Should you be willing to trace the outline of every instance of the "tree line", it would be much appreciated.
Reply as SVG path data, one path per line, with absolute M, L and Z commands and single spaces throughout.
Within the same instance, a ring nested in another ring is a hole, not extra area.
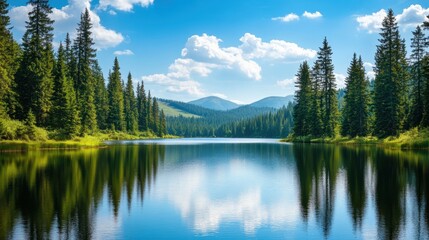
M 126 84 L 122 80 L 118 58 L 114 60 L 113 68 L 109 71 L 107 87 L 97 59 L 91 30 L 92 25 L 88 9 L 83 12 L 77 27 L 76 38 L 72 41 L 68 33 L 64 42 L 60 44 L 55 55 L 53 44 L 53 20 L 48 16 L 53 12 L 48 0 L 29 0 L 32 9 L 28 15 L 29 19 L 26 23 L 26 30 L 23 36 L 21 46 L 14 41 L 11 31 L 6 0 L 0 0 L 0 115 L 2 119 L 9 119 L 18 120 L 36 126 L 59 132 L 61 136 L 67 138 L 87 134 L 93 134 L 100 130 L 115 130 L 133 133 L 141 131 L 149 131 L 159 136 L 167 135 L 166 116 L 159 108 L 156 98 L 152 98 L 150 92 L 146 95 L 143 82 L 139 83 L 135 94 L 131 72 L 128 75 Z M 0 138 L 8 138 L 3 133 L 7 127 L 3 122 L 0 130 Z
M 334 71 L 334 67 L 332 63 L 332 50 L 326 38 L 318 52 L 316 61 L 311 69 L 305 60 L 300 66 L 297 74 L 295 100 L 293 133 L 295 137 L 309 136 L 314 137 L 334 137 L 338 134 L 351 137 L 373 135 L 380 137 L 398 136 L 401 131 L 416 127 L 429 127 L 429 54 L 425 51 L 429 45 L 429 41 L 422 29 L 429 30 L 429 20 L 416 27 L 411 40 L 411 47 L 412 51 L 409 59 L 406 58 L 406 49 L 405 40 L 401 38 L 397 22 L 391 8 L 383 21 L 375 57 L 375 79 L 371 83 L 366 76 L 364 64 L 360 56 L 354 54 L 348 70 L 343 106 L 341 111 L 338 109 Z

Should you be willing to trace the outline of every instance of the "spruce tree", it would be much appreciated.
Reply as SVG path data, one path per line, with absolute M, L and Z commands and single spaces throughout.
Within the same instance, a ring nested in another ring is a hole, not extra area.
M 109 80 L 107 89 L 108 91 L 108 96 L 109 110 L 107 120 L 108 126 L 113 130 L 117 130 L 122 131 L 126 130 L 125 124 L 124 113 L 124 103 L 122 86 L 121 81 L 121 76 L 119 64 L 117 57 L 114 61 L 113 71 L 109 75 Z
M 318 74 L 321 80 L 321 104 L 320 102 L 321 110 L 321 115 L 323 131 L 323 136 L 334 137 L 336 133 L 338 111 L 337 96 L 336 85 L 336 81 L 334 73 L 334 67 L 332 61 L 332 50 L 328 43 L 327 39 L 325 38 L 322 46 L 319 50 L 317 59 L 318 65 L 320 69 Z
M 153 100 L 152 111 L 152 118 L 153 120 L 151 128 L 154 133 L 158 135 L 160 122 L 159 120 L 160 112 L 158 102 L 156 98 L 154 96 Z
M 4 0 L 0 0 L 0 118 L 9 117 L 8 115 L 14 116 L 16 111 L 19 106 L 17 100 L 17 96 L 15 92 L 15 74 L 19 65 L 20 55 L 20 49 L 18 45 L 14 40 L 11 32 L 9 27 L 10 23 L 10 19 L 8 15 L 8 3 Z
M 429 127 L 429 54 L 426 54 L 424 57 L 422 62 L 423 74 L 424 83 L 423 84 L 424 108 L 422 120 L 421 125 L 423 127 Z M 427 31 L 429 31 L 429 14 L 426 18 L 426 20 L 423 24 L 423 28 Z M 429 47 L 429 35 L 426 39 L 426 47 Z
M 361 57 L 357 58 L 356 54 L 354 54 L 352 61 L 348 70 L 348 76 L 346 79 L 346 84 L 345 105 L 343 110 L 341 134 L 344 136 L 349 136 L 353 137 L 360 136 L 365 136 L 368 134 L 369 126 L 369 102 L 370 98 L 369 89 L 369 83 L 365 77 L 365 71 Z
M 158 136 L 162 137 L 166 135 L 167 135 L 167 131 L 166 118 L 165 114 L 163 110 L 161 110 L 160 115 L 159 121 L 160 121 Z
M 142 81 L 141 85 L 138 85 L 137 88 L 137 100 L 138 116 L 138 120 L 139 130 L 142 131 L 147 131 L 148 129 L 148 124 L 147 119 L 148 121 L 147 114 L 147 99 L 144 87 L 144 82 Z
M 94 78 L 94 84 L 95 84 L 94 88 L 94 93 L 95 99 L 94 103 L 96 108 L 98 128 L 101 129 L 106 129 L 110 126 L 107 125 L 108 105 L 108 95 L 103 74 L 101 69 L 98 63 L 98 61 L 94 61 L 92 67 L 92 74 Z
M 153 117 L 153 111 L 152 100 L 150 90 L 148 93 L 146 105 L 146 118 L 148 129 L 153 131 L 154 120 Z
M 426 53 L 425 48 L 425 42 L 426 38 L 419 25 L 417 26 L 415 31 L 412 32 L 413 36 L 411 45 L 412 51 L 410 58 L 411 70 L 411 108 L 409 119 L 412 128 L 420 125 L 423 117 L 424 107 L 424 78 L 423 63 L 423 59 Z
M 305 60 L 304 63 L 300 65 L 299 70 L 296 76 L 297 77 L 296 84 L 297 91 L 295 93 L 295 100 L 296 104 L 293 111 L 295 124 L 294 127 L 294 136 L 306 136 L 311 134 L 311 112 L 312 94 L 312 90 L 310 74 L 309 67 Z
M 88 10 L 87 8 L 81 16 L 81 19 L 77 29 L 77 36 L 74 43 L 73 49 L 76 59 L 76 74 L 74 78 L 74 84 L 78 101 L 79 103 L 82 120 L 82 133 L 94 133 L 97 129 L 97 118 L 95 102 L 95 81 L 91 67 L 96 58 L 96 51 L 93 47 L 94 43 L 91 34 L 92 25 Z
M 48 124 L 48 118 L 52 105 L 51 98 L 53 90 L 53 79 L 52 72 L 54 65 L 54 56 L 52 47 L 53 29 L 52 25 L 54 21 L 50 19 L 49 15 L 53 12 L 47 0 L 30 0 L 29 2 L 33 9 L 29 13 L 29 20 L 26 25 L 26 31 L 23 37 L 23 58 L 16 77 L 18 86 L 17 87 L 20 98 L 21 110 L 20 118 L 23 120 L 31 109 L 34 114 L 38 125 L 45 126 Z
M 375 58 L 375 74 L 376 72 L 374 91 L 375 119 L 375 134 L 380 137 L 394 136 L 399 134 L 402 129 L 405 117 L 405 106 L 407 93 L 406 89 L 408 78 L 405 46 L 404 42 L 400 37 L 399 31 L 393 11 L 389 8 L 388 15 L 383 19 L 379 42 Z
M 56 64 L 54 70 L 54 91 L 52 100 L 53 106 L 51 117 L 51 126 L 56 129 L 62 130 L 64 135 L 67 137 L 72 137 L 78 134 L 78 132 L 80 129 L 80 120 L 77 108 L 77 103 L 72 80 L 68 77 L 68 73 L 67 66 L 65 60 L 65 52 L 62 44 L 60 44 L 57 55 L 57 59 Z
M 134 92 L 131 73 L 128 74 L 128 75 L 126 87 L 125 86 L 124 102 L 125 116 L 126 128 L 128 132 L 134 133 L 138 131 L 138 122 L 137 103 Z
M 312 136 L 316 137 L 320 137 L 323 133 L 321 109 L 322 96 L 321 93 L 321 84 L 322 82 L 320 68 L 319 63 L 316 61 L 313 67 L 311 72 L 312 78 L 312 91 L 310 108 L 311 134 Z

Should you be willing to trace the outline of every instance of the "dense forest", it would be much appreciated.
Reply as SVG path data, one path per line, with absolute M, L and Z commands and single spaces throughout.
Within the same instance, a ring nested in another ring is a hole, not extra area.
M 371 84 L 367 78 L 361 57 L 354 54 L 349 67 L 344 98 L 340 112 L 337 105 L 334 71 L 334 67 L 332 63 L 332 50 L 325 38 L 323 46 L 319 49 L 317 59 L 311 69 L 307 62 L 303 62 L 300 66 L 297 75 L 295 99 L 293 137 L 334 137 L 339 134 L 351 137 L 373 135 L 379 137 L 398 136 L 402 131 L 417 127 L 429 127 L 429 55 L 426 50 L 429 45 L 428 39 L 422 30 L 429 30 L 429 19 L 415 29 L 411 42 L 412 51 L 408 60 L 406 56 L 406 49 L 405 40 L 401 38 L 399 28 L 393 12 L 391 8 L 382 23 L 379 42 L 375 56 L 375 79 Z
M 29 0 L 32 8 L 20 46 L 14 40 L 11 32 L 7 0 L 0 0 L 0 124 L 0 139 L 38 139 L 47 137 L 47 131 L 56 138 L 66 139 L 87 134 L 93 134 L 101 130 L 120 131 L 135 134 L 139 132 L 146 132 L 150 135 L 164 136 L 167 132 L 165 114 L 160 110 L 156 99 L 151 97 L 150 91 L 146 96 L 143 82 L 139 83 L 136 92 L 133 87 L 131 73 L 128 74 L 126 84 L 122 80 L 118 58 L 114 59 L 113 67 L 109 73 L 107 87 L 97 60 L 91 30 L 92 26 L 88 9 L 82 14 L 77 29 L 76 38 L 72 41 L 67 33 L 64 43 L 60 43 L 55 55 L 53 47 L 53 20 L 48 16 L 53 12 L 47 0 Z

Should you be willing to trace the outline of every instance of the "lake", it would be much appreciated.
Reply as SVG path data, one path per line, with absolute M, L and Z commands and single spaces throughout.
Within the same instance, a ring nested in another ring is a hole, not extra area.
M 173 139 L 165 140 L 108 142 L 109 148 L 72 151 L 32 151 L 24 153 L 0 153 L 0 239 L 155 239 L 190 239 L 194 238 L 227 239 L 258 238 L 263 239 L 429 239 L 429 152 L 392 150 L 366 146 L 307 145 L 280 143 L 276 140 L 264 139 Z

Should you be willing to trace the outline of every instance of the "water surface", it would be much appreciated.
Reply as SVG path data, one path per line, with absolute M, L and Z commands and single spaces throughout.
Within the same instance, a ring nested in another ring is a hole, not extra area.
M 35 239 L 39 238 L 66 239 L 188 239 L 197 237 L 206 238 L 236 239 L 247 238 L 272 239 L 429 239 L 429 151 L 408 151 L 390 150 L 371 147 L 356 147 L 325 145 L 296 145 L 280 143 L 276 140 L 264 139 L 174 139 L 166 140 L 109 142 L 109 147 L 105 149 L 91 149 L 76 151 L 34 151 L 26 153 L 0 153 L 0 239 Z

